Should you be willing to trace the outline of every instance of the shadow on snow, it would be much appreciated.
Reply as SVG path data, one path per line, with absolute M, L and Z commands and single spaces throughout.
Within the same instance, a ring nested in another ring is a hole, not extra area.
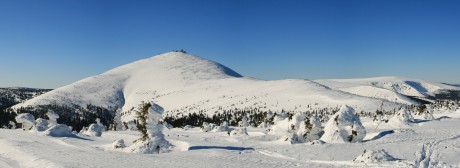
M 226 146 L 192 146 L 187 149 L 189 150 L 196 150 L 213 149 L 217 149 L 232 150 L 236 150 L 240 151 L 247 150 L 253 150 L 255 149 L 251 147 L 245 148 L 247 147 L 242 147 Z
M 381 132 L 372 138 L 364 141 L 365 142 L 376 140 L 381 138 L 387 135 L 395 133 L 395 131 L 393 130 L 387 130 L 389 131 L 385 131 Z

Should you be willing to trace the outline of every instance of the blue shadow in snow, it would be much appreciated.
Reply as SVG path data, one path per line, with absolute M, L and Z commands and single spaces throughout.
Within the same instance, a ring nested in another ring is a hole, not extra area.
M 450 119 L 451 117 L 446 116 L 442 116 L 433 120 L 438 120 L 438 121 L 446 119 Z
M 192 146 L 187 149 L 189 150 L 197 150 L 212 149 L 216 149 L 233 150 L 241 151 L 246 150 L 254 150 L 254 148 L 250 147 L 249 148 L 243 147 L 226 146 Z
M 371 139 L 364 141 L 366 142 L 376 140 L 381 138 L 387 135 L 395 133 L 395 131 L 393 130 L 387 130 L 389 131 L 384 131 L 379 133 L 379 134 L 375 136 Z
M 72 134 L 64 136 L 58 136 L 54 135 L 50 134 L 52 135 L 47 135 L 51 137 L 64 138 L 73 138 L 81 140 L 92 141 L 94 140 L 90 139 L 89 139 L 81 137 L 75 134 Z
M 418 119 L 414 119 L 414 122 L 412 123 L 422 123 L 432 121 L 430 120 L 426 120 Z

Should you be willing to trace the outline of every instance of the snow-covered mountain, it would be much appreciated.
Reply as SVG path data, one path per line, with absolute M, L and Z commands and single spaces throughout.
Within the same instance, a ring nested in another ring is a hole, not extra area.
M 102 74 L 84 79 L 69 85 L 54 90 L 18 105 L 13 108 L 51 104 L 66 105 L 76 104 L 82 106 L 89 104 L 103 107 L 118 108 L 125 112 L 137 107 L 143 101 L 153 101 L 163 107 L 166 112 L 181 112 L 185 113 L 202 111 L 211 114 L 216 111 L 233 109 L 258 108 L 263 111 L 305 111 L 331 107 L 334 108 L 344 104 L 350 105 L 359 111 L 363 110 L 371 112 L 377 110 L 385 99 L 383 108 L 388 109 L 398 108 L 403 104 L 412 104 L 416 102 L 403 95 L 422 97 L 430 95 L 440 89 L 459 89 L 456 87 L 416 80 L 407 80 L 400 78 L 377 78 L 350 80 L 321 80 L 315 81 L 294 79 L 266 81 L 242 76 L 236 72 L 218 63 L 181 52 L 169 52 L 128 64 L 108 71 Z
M 378 77 L 374 78 L 346 79 L 334 79 L 316 80 L 316 82 L 320 83 L 334 89 L 354 94 L 368 97 L 372 97 L 384 99 L 395 102 L 406 104 L 413 104 L 417 102 L 413 99 L 419 99 L 429 101 L 433 100 L 436 95 L 444 91 L 453 90 L 459 90 L 459 87 L 444 84 L 440 83 L 432 82 L 416 79 L 405 78 L 399 77 Z

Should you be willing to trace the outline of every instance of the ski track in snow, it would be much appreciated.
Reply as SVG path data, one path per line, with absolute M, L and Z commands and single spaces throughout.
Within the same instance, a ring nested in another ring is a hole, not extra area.
M 436 160 L 439 156 L 439 154 L 437 155 L 435 154 L 439 144 L 442 142 L 449 140 L 453 140 L 458 139 L 460 138 L 460 135 L 456 135 L 445 139 L 428 142 L 423 144 L 421 150 L 416 153 L 416 157 L 417 155 L 414 165 L 414 167 L 427 168 L 432 166 L 433 165 L 437 164 Z

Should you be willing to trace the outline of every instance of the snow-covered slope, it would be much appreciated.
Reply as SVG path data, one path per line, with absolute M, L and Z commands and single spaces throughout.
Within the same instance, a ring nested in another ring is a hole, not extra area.
M 136 107 L 143 101 L 153 101 L 163 107 L 166 112 L 181 112 L 185 113 L 203 111 L 211 114 L 218 110 L 232 109 L 257 108 L 263 111 L 279 111 L 283 110 L 294 111 L 304 111 L 325 108 L 335 108 L 345 104 L 354 107 L 359 111 L 363 110 L 372 112 L 379 108 L 385 98 L 384 108 L 389 109 L 398 108 L 402 103 L 409 104 L 415 103 L 403 95 L 418 96 L 430 95 L 437 90 L 447 88 L 446 85 L 415 80 L 407 81 L 397 78 L 382 78 L 351 80 L 320 80 L 316 81 L 302 80 L 283 80 L 267 81 L 244 77 L 232 70 L 218 63 L 195 56 L 180 52 L 169 52 L 128 64 L 108 71 L 102 74 L 84 79 L 72 84 L 59 88 L 13 107 L 14 108 L 51 104 L 67 105 L 76 104 L 84 107 L 88 104 L 116 109 L 119 108 L 126 112 Z
M 384 99 L 395 102 L 407 104 L 411 104 L 415 103 L 410 97 L 414 97 L 426 100 L 431 98 L 440 91 L 447 90 L 459 90 L 460 88 L 455 86 L 448 85 L 440 83 L 432 82 L 416 79 L 405 78 L 401 77 L 378 77 L 374 78 L 348 79 L 334 79 L 316 80 L 316 82 L 320 83 L 334 89 L 354 94 L 368 97 L 372 97 Z
M 141 101 L 153 101 L 164 107 L 166 111 L 183 112 L 197 112 L 201 110 L 211 114 L 218 109 L 241 109 L 249 107 L 275 111 L 287 110 L 294 111 L 303 111 L 331 107 L 338 107 L 344 104 L 352 106 L 360 110 L 373 111 L 380 106 L 382 100 L 334 90 L 321 84 L 307 80 L 287 80 L 267 81 L 244 77 L 232 70 L 220 64 L 198 57 L 179 52 L 171 52 L 134 62 L 111 70 L 99 75 L 87 78 L 72 84 L 59 88 L 21 104 L 14 106 L 14 108 L 47 104 L 56 104 L 65 105 L 76 104 L 82 106 L 89 104 L 105 107 L 120 108 L 125 112 L 139 105 Z M 396 103 L 386 103 L 385 108 L 392 109 L 401 105 Z

